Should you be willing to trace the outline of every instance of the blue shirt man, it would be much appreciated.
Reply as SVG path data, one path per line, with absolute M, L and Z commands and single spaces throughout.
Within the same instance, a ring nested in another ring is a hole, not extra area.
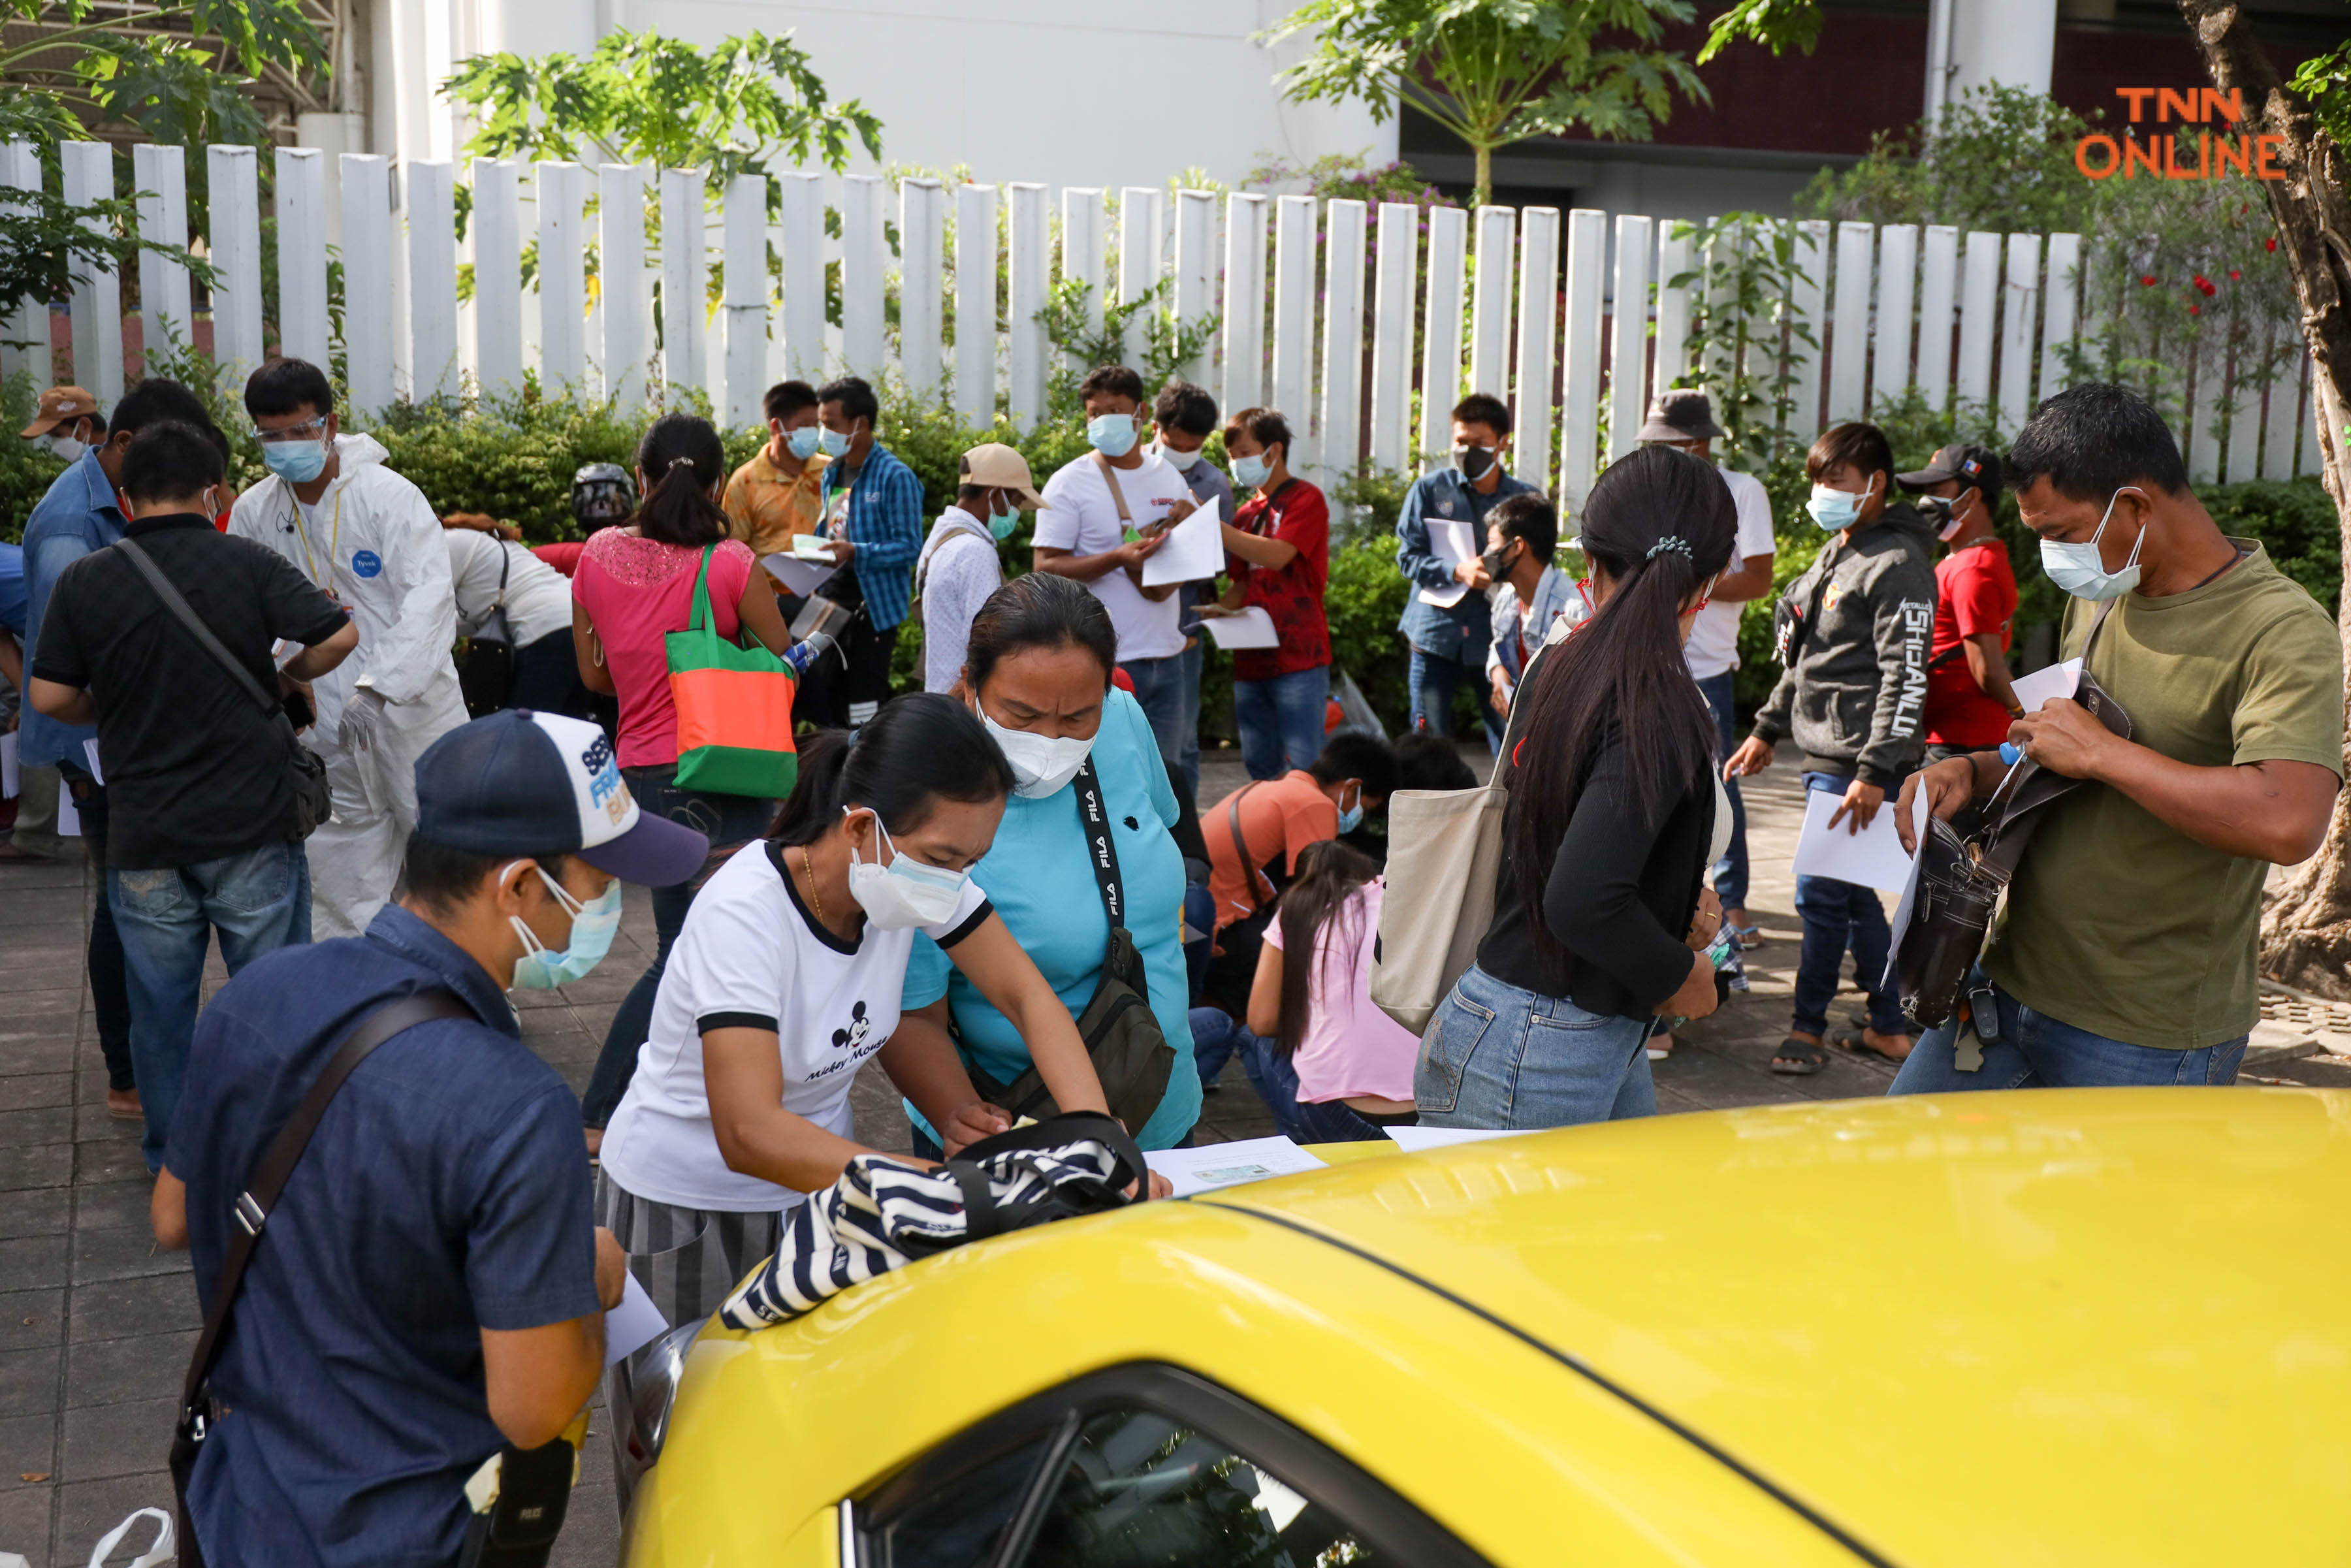
M 105 461 L 110 455 L 119 468 L 121 449 L 110 441 L 86 453 L 58 476 L 29 517 L 23 537 L 24 564 L 23 643 L 28 649 L 37 647 L 43 613 L 58 578 L 73 562 L 123 538 L 126 523 L 115 496 L 115 476 Z M 95 725 L 68 725 L 40 714 L 26 705 L 20 725 L 20 758 L 25 763 L 55 765 L 63 762 L 86 771 L 85 743 L 97 736 Z
M 1453 465 L 1415 481 L 1397 519 L 1397 563 L 1411 591 L 1397 627 L 1410 643 L 1409 706 L 1413 728 L 1450 734 L 1454 693 L 1466 678 L 1478 696 L 1490 744 L 1499 747 L 1501 727 L 1481 688 L 1491 622 L 1485 592 L 1490 582 L 1477 559 L 1486 543 L 1485 516 L 1503 499 L 1536 488 L 1503 471 L 1512 423 L 1508 406 L 1495 397 L 1474 392 L 1452 410 Z M 1439 552 L 1434 535 L 1447 533 L 1460 549 L 1450 554 Z
M 850 567 L 816 592 L 862 610 L 840 635 L 839 664 L 820 660 L 802 686 L 799 706 L 815 722 L 837 727 L 860 725 L 871 718 L 890 694 L 890 666 L 899 631 L 911 605 L 913 568 L 922 550 L 926 521 L 923 486 L 910 468 L 876 441 L 877 397 L 863 380 L 847 376 L 819 388 L 820 447 L 829 457 L 821 476 L 821 511 L 835 560 Z

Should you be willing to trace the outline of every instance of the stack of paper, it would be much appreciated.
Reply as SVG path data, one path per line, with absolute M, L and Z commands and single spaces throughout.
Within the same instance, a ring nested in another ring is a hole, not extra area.
M 1515 1135 L 1510 1130 L 1429 1127 L 1416 1126 L 1389 1126 L 1386 1133 L 1402 1152 L 1423 1152 L 1474 1142 Z
M 1793 871 L 1799 875 L 1820 876 L 1879 890 L 1898 891 L 1909 884 L 1912 856 L 1902 848 L 1896 824 L 1895 801 L 1884 802 L 1866 827 L 1859 827 L 1852 815 L 1832 828 L 1829 821 L 1842 804 L 1842 795 L 1815 790 L 1806 794 L 1806 814 L 1793 858 Z
M 811 541 L 808 535 L 795 538 L 793 552 L 776 552 L 761 558 L 761 564 L 789 593 L 804 598 L 839 570 L 828 555 L 811 558 L 803 555 L 797 547 Z
M 1220 517 L 1217 507 L 1212 505 L 1196 509 L 1169 529 L 1165 541 L 1142 565 L 1141 579 L 1145 587 L 1208 580 L 1222 574 L 1226 566 Z
M 1286 1137 L 1273 1136 L 1187 1148 L 1150 1151 L 1144 1156 L 1150 1169 L 1168 1178 L 1176 1197 L 1326 1167 L 1325 1163 Z
M 1234 614 L 1224 616 L 1202 616 L 1201 627 L 1219 649 L 1276 649 L 1280 644 L 1279 635 L 1268 612 L 1259 606 L 1249 606 Z
M 1433 555 L 1449 569 L 1479 554 L 1472 522 L 1447 518 L 1426 518 Z M 1440 608 L 1452 608 L 1469 591 L 1467 584 L 1457 581 L 1443 589 L 1422 589 L 1418 596 L 1422 601 Z

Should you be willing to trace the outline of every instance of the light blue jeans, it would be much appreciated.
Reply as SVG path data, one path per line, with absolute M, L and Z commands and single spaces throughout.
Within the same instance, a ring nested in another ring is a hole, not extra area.
M 107 872 L 108 901 L 123 946 L 131 1013 L 131 1051 L 145 1122 L 143 1150 L 150 1172 L 160 1170 L 183 1077 L 200 1004 L 204 965 L 211 934 L 217 929 L 224 962 L 232 977 L 262 954 L 310 940 L 310 881 L 304 845 L 291 841 L 190 866 Z
M 1251 779 L 1281 779 L 1288 771 L 1308 769 L 1320 755 L 1324 739 L 1330 685 L 1330 666 L 1324 665 L 1268 679 L 1234 682 L 1235 711 L 1242 759 Z
M 1655 1114 L 1656 1095 L 1645 1043 L 1653 1020 L 1587 1012 L 1565 998 L 1545 997 L 1500 981 L 1473 965 L 1448 993 L 1426 1029 L 1416 1073 L 1416 1102 L 1423 1126 L 1532 1130 Z
M 1196 1063 L 1204 1085 L 1215 1082 L 1226 1061 L 1238 1055 L 1249 1078 L 1271 1113 L 1279 1134 L 1297 1141 L 1305 1141 L 1297 1098 L 1298 1080 L 1290 1061 L 1278 1052 L 1274 1040 L 1253 1033 L 1241 1022 L 1216 1007 L 1196 1007 L 1189 1009 Z
M 1999 1039 L 1982 1042 L 1982 1064 L 1975 1071 L 1959 1071 L 1955 1061 L 1961 1026 L 1955 1017 L 1918 1039 L 1888 1092 L 1899 1094 L 2041 1087 L 2226 1085 L 2235 1082 L 2249 1035 L 2195 1051 L 2151 1048 L 2099 1036 L 2029 1008 L 1994 986 Z M 1963 989 L 1971 993 L 1986 982 L 1980 969 L 1972 971 Z
M 1134 695 L 1149 721 L 1162 759 L 1170 766 L 1181 767 L 1183 754 L 1182 727 L 1186 704 L 1183 686 L 1186 676 L 1186 658 L 1180 653 L 1162 658 L 1123 661 L 1120 665 L 1134 685 Z

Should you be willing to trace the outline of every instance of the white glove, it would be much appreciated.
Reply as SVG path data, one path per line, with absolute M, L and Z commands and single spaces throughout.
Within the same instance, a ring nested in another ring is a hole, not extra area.
M 386 700 L 372 688 L 361 686 L 355 689 L 341 716 L 340 728 L 341 743 L 346 750 L 356 753 L 368 750 L 374 741 Z

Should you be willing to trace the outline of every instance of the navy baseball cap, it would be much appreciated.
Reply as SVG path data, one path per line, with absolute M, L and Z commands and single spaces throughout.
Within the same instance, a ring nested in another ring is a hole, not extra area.
M 1896 474 L 1896 481 L 1907 489 L 1917 493 L 1945 481 L 1957 480 L 1981 492 L 1988 502 L 1996 499 L 2003 481 L 2000 458 L 1988 448 L 1970 444 L 1952 444 L 1938 449 L 1923 470 Z
M 526 709 L 509 709 L 471 721 L 440 737 L 414 764 L 419 834 L 439 844 L 486 855 L 575 854 L 600 870 L 640 885 L 668 886 L 691 880 L 705 864 L 711 846 L 703 833 L 641 810 L 618 769 L 612 745 L 599 727 L 582 720 Z

